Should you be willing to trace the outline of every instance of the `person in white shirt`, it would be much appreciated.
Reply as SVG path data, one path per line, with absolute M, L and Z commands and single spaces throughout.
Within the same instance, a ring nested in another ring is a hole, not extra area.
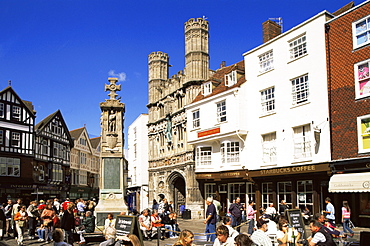
M 152 228 L 151 218 L 149 215 L 149 211 L 148 209 L 144 209 L 142 212 L 141 216 L 140 214 L 138 221 L 139 219 L 140 228 L 143 232 L 144 236 L 144 240 L 152 241 L 150 237 Z
M 265 214 L 269 216 L 269 219 L 274 219 L 275 216 L 277 212 L 275 208 L 273 203 L 271 203 L 269 207 L 266 208 L 265 213 Z
M 238 234 L 239 236 L 239 232 L 236 230 L 231 226 L 232 222 L 232 221 L 231 217 L 227 216 L 226 215 L 223 219 L 223 224 L 228 228 L 229 232 L 229 237 L 235 238 Z
M 214 242 L 213 246 L 234 246 L 234 238 L 230 237 L 229 236 L 229 230 L 225 225 L 221 225 L 217 227 L 216 232 L 216 238 Z

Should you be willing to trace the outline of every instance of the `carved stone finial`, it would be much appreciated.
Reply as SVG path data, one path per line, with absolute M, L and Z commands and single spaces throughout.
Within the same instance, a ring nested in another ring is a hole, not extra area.
M 117 81 L 118 83 L 118 78 L 108 78 L 108 80 L 110 83 L 109 85 L 105 84 L 105 91 L 110 91 L 110 93 L 108 95 L 110 96 L 110 100 L 118 100 L 115 98 L 119 95 L 115 92 L 117 91 L 121 91 L 121 85 L 116 85 Z

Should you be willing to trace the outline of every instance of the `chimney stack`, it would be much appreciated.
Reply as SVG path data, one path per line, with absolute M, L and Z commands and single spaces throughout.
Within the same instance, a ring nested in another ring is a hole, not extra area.
M 263 23 L 262 22 L 263 32 L 263 43 L 265 43 L 281 34 L 282 33 L 281 26 L 275 22 L 270 20 L 268 20 Z

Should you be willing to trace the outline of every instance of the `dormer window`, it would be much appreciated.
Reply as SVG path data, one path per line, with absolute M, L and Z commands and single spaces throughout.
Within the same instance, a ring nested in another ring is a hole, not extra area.
M 208 83 L 205 83 L 202 85 L 203 89 L 202 89 L 204 97 L 205 96 L 206 96 L 212 93 L 212 83 L 210 82 L 206 82 Z
M 225 75 L 225 85 L 227 86 L 231 86 L 235 84 L 236 84 L 237 80 L 236 71 L 232 71 L 231 73 Z

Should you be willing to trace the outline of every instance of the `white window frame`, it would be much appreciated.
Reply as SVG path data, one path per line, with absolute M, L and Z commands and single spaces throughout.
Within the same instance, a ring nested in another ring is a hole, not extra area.
M 370 67 L 370 59 L 355 63 L 354 66 L 354 71 L 356 84 L 355 88 L 356 92 L 356 98 L 361 98 L 370 96 L 370 71 L 369 73 Z M 363 84 L 362 86 L 361 88 L 361 84 Z
M 215 196 L 217 189 L 216 183 L 205 183 L 204 186 L 205 198 L 208 199 L 206 198 L 210 197 L 214 198 L 213 197 L 214 194 Z
M 309 81 L 308 74 L 306 74 L 301 76 L 300 76 L 291 80 L 292 92 L 292 104 L 294 105 L 298 105 L 304 103 L 309 102 L 310 95 L 309 86 Z
M 365 17 L 352 23 L 352 30 L 353 36 L 352 34 L 353 40 L 353 48 L 355 49 L 366 45 L 370 43 L 370 15 L 369 15 Z M 367 36 L 367 40 L 360 44 L 358 44 L 358 37 L 362 35 L 363 36 Z M 363 30 L 358 29 L 357 25 L 364 22 L 363 29 Z
M 289 41 L 289 46 L 290 60 L 294 60 L 299 58 L 302 57 L 307 54 L 307 43 L 306 34 L 304 34 L 298 37 L 293 40 Z
M 198 146 L 196 150 L 196 162 L 197 166 L 208 166 L 212 165 L 212 146 Z
M 20 177 L 20 167 L 21 163 L 19 158 L 12 158 L 0 157 L 0 176 L 5 176 Z
M 275 112 L 275 87 L 271 87 L 264 90 L 260 91 L 261 97 L 261 103 L 262 111 L 262 115 L 265 115 L 270 114 Z
M 241 151 L 240 142 L 236 141 L 223 141 L 220 146 L 221 156 L 221 161 L 223 164 L 230 163 L 239 163 L 240 161 L 240 153 Z
M 82 152 L 80 152 L 80 165 L 86 165 L 87 163 L 87 157 L 86 153 Z
M 287 204 L 288 204 L 290 208 L 293 208 L 292 203 L 293 205 L 293 185 L 292 181 L 283 181 L 281 182 L 277 182 L 277 200 L 280 204 L 281 200 L 285 200 Z M 282 192 L 279 188 L 280 184 L 283 187 Z M 290 191 L 287 191 L 287 187 L 289 186 L 291 187 Z
M 14 105 L 12 107 L 12 119 L 17 119 L 15 120 L 20 121 L 21 117 L 21 107 Z
M 198 109 L 193 111 L 192 110 L 192 114 L 193 120 L 192 118 L 193 125 L 193 129 L 196 129 L 200 127 L 200 110 Z
M 233 71 L 225 75 L 225 86 L 228 86 L 229 87 L 236 84 L 237 82 L 237 75 L 236 71 Z
M 261 74 L 271 70 L 274 69 L 273 62 L 273 50 L 271 50 L 264 53 L 257 57 L 259 58 L 260 71 L 259 71 Z
M 262 190 L 261 188 L 262 206 L 263 208 L 267 208 L 272 202 L 273 204 L 273 183 L 271 182 L 263 182 L 261 186 Z M 265 189 L 266 186 L 266 191 Z
M 241 203 L 245 203 L 246 185 L 246 183 L 244 182 L 239 182 L 237 183 L 228 183 L 228 196 L 230 204 L 231 204 L 236 197 L 240 197 L 241 201 Z
M 297 183 L 297 204 L 299 208 L 303 211 L 306 206 L 308 207 L 310 211 L 313 211 L 314 198 L 313 191 L 313 180 L 298 180 Z M 301 183 L 303 190 L 300 190 L 300 183 Z M 311 197 L 311 202 L 309 198 L 308 200 L 307 194 L 308 195 Z M 311 186 L 311 190 L 306 189 L 308 188 L 306 187 Z M 303 196 L 301 202 L 300 200 L 300 196 Z M 309 183 L 311 185 L 306 185 Z
M 216 103 L 217 109 L 217 121 L 218 123 L 225 122 L 227 121 L 226 100 L 223 100 L 223 101 Z
M 299 126 L 293 128 L 293 135 L 294 151 L 294 160 L 304 160 L 310 158 L 312 155 L 312 148 L 311 141 L 312 137 L 311 136 L 312 132 L 310 123 L 305 125 Z
M 205 82 L 207 83 L 203 83 L 202 86 L 202 91 L 204 96 L 206 96 L 212 93 L 212 82 Z
M 11 147 L 20 147 L 21 138 L 21 134 L 18 132 L 12 132 Z M 16 143 L 12 141 L 16 141 L 17 144 L 13 144 Z
M 362 116 L 358 117 L 357 118 L 358 139 L 358 152 L 361 153 L 366 153 L 370 152 L 370 147 L 368 148 L 367 149 L 365 145 L 364 147 L 364 141 L 367 140 L 366 142 L 370 142 L 370 114 Z M 364 122 L 364 124 L 361 123 Z
M 0 118 L 4 118 L 5 116 L 5 107 L 4 103 L 0 103 Z
M 273 133 L 270 133 L 262 135 L 262 140 L 263 140 L 262 144 L 263 152 L 263 162 L 266 164 L 273 164 L 277 162 L 276 141 L 276 132 L 271 132 Z

